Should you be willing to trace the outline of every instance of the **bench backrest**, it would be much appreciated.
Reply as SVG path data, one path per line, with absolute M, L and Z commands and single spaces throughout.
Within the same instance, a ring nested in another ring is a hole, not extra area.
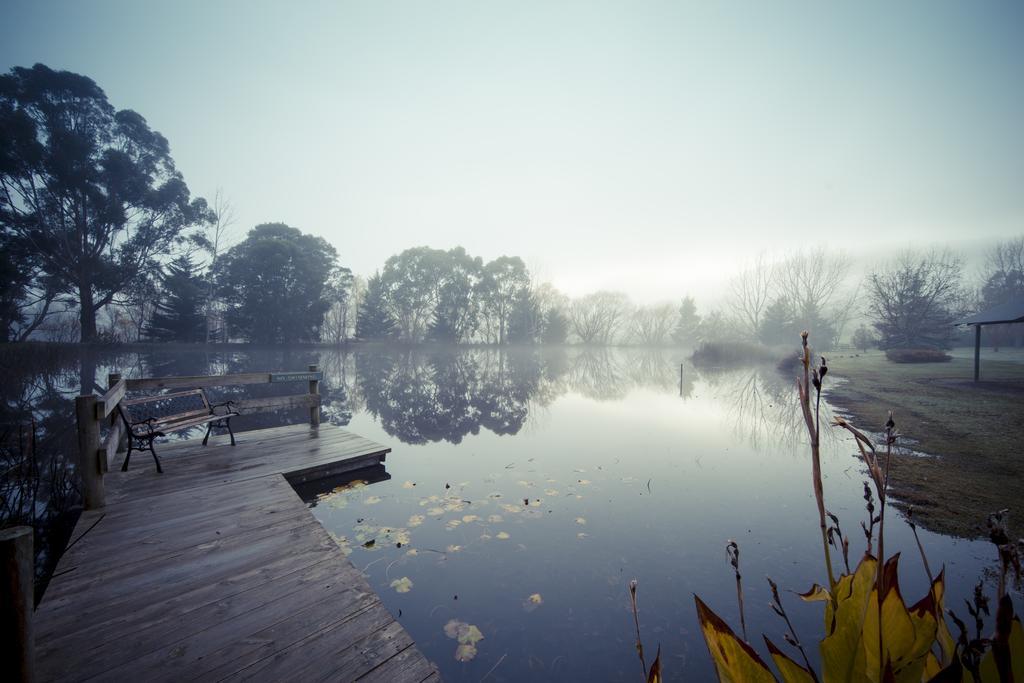
M 134 423 L 154 418 L 161 423 L 173 422 L 210 414 L 210 407 L 205 392 L 201 389 L 196 389 L 133 399 L 122 400 L 119 405 L 128 421 Z

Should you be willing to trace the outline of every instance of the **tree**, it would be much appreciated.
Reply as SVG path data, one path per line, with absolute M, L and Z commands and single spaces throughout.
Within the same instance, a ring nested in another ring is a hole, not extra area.
M 0 341 L 25 341 L 46 319 L 57 296 L 55 282 L 41 271 L 38 255 L 25 241 L 4 231 L 0 231 Z
M 676 326 L 673 332 L 673 340 L 678 344 L 685 346 L 691 346 L 697 344 L 700 340 L 700 332 L 701 317 L 697 312 L 697 308 L 694 299 L 687 294 L 681 301 L 676 322 Z
M 439 269 L 439 279 L 437 291 L 437 299 L 428 335 L 432 340 L 457 344 L 468 340 L 475 332 L 479 323 L 479 305 L 477 299 L 477 290 L 482 277 L 482 260 L 478 257 L 470 257 L 462 247 L 457 247 L 443 253 L 438 253 Z
M 612 343 L 629 314 L 632 307 L 627 296 L 621 292 L 599 291 L 575 300 L 571 304 L 569 315 L 572 330 L 582 344 L 608 344 Z
M 228 305 L 227 320 L 232 330 L 251 341 L 259 343 L 285 343 L 317 340 L 324 315 L 330 306 L 328 299 L 328 280 L 336 267 L 337 251 L 322 238 L 304 234 L 297 229 L 281 223 L 270 223 L 255 226 L 243 241 L 226 252 L 215 265 L 219 296 Z
M 529 294 L 530 284 L 529 274 L 521 258 L 502 256 L 490 262 L 484 266 L 477 292 L 481 312 L 484 322 L 487 341 L 499 344 L 507 344 L 512 315 L 517 306 L 522 305 L 522 299 Z
M 534 344 L 540 339 L 544 322 L 544 316 L 537 298 L 527 290 L 514 305 L 510 318 L 507 338 L 508 342 L 516 344 Z
M 334 269 L 329 278 L 325 290 L 325 296 L 330 306 L 325 314 L 321 329 L 321 341 L 339 345 L 347 341 L 349 337 L 349 318 L 353 294 L 354 278 L 350 268 L 339 267 Z
M 384 286 L 379 272 L 368 278 L 365 294 L 358 308 L 356 328 L 356 337 L 361 340 L 370 341 L 391 339 L 395 335 L 396 322 L 390 311 L 384 295 Z
M 380 277 L 383 299 L 396 323 L 398 336 L 404 341 L 415 343 L 423 341 L 434 316 L 440 293 L 445 256 L 444 251 L 423 247 L 415 247 L 388 258 Z
M 761 325 L 761 319 L 771 300 L 775 278 L 775 269 L 763 254 L 759 254 L 755 260 L 730 280 L 728 304 L 749 338 L 756 338 Z
M 205 303 L 207 290 L 205 281 L 196 272 L 197 268 L 190 256 L 180 256 L 170 263 L 161 277 L 161 294 L 147 328 L 148 337 L 153 340 L 166 342 L 173 341 L 196 343 L 206 341 L 206 328 Z
M 0 78 L 0 196 L 0 228 L 26 241 L 39 256 L 42 270 L 60 292 L 73 296 L 78 302 L 82 340 L 89 343 L 97 338 L 96 313 L 140 275 L 158 268 L 158 257 L 169 254 L 181 243 L 186 229 L 206 223 L 211 218 L 204 199 L 192 199 L 181 175 L 176 169 L 165 137 L 150 129 L 144 118 L 133 110 L 115 110 L 100 87 L 87 77 L 37 64 L 31 68 L 16 67 Z
M 866 325 L 861 324 L 853 334 L 852 341 L 854 347 L 864 352 L 871 348 L 877 344 L 877 340 Z
M 964 297 L 961 287 L 962 261 L 944 250 L 925 254 L 904 253 L 889 264 L 873 271 L 868 277 L 869 310 L 875 328 L 879 335 L 879 345 L 881 349 L 925 347 L 949 348 L 954 336 L 954 322 L 964 313 Z
M 630 333 L 632 338 L 637 344 L 645 346 L 663 346 L 669 339 L 675 325 L 675 310 L 671 304 L 639 307 L 633 312 L 630 321 Z
M 544 322 L 541 337 L 542 343 L 556 345 L 561 344 L 565 344 L 568 338 L 570 327 L 570 321 L 567 315 L 559 308 L 551 308 L 544 315 Z

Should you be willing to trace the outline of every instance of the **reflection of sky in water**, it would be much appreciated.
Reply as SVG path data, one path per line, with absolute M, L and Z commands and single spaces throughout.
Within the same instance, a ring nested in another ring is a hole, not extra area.
M 420 646 L 450 680 L 478 680 L 501 660 L 491 675 L 495 680 L 635 680 L 637 671 L 626 583 L 638 577 L 642 633 L 651 656 L 660 642 L 668 680 L 710 678 L 710 662 L 698 630 L 692 596 L 696 591 L 728 621 L 738 626 L 733 578 L 723 550 L 728 537 L 740 542 L 749 632 L 782 637 L 782 623 L 768 608 L 767 574 L 789 589 L 802 590 L 823 579 L 820 542 L 805 447 L 780 445 L 778 419 L 788 413 L 785 393 L 756 382 L 764 400 L 750 398 L 748 372 L 697 381 L 687 399 L 678 397 L 678 387 L 636 388 L 608 400 L 596 400 L 571 391 L 554 399 L 515 436 L 499 436 L 485 429 L 455 445 L 444 442 L 408 446 L 395 440 L 366 412 L 356 412 L 348 428 L 394 447 L 386 466 L 393 479 L 321 499 L 313 510 L 327 528 L 352 546 L 351 560 L 361 569 Z M 861 479 L 848 442 L 833 440 L 825 448 L 826 500 L 850 536 L 852 563 L 863 549 Z M 956 541 L 921 532 L 933 565 L 945 558 L 951 577 L 950 604 L 958 604 L 994 556 L 987 544 Z M 893 514 L 887 533 L 889 551 L 904 550 L 902 573 L 908 601 L 922 596 L 926 580 L 908 528 Z M 443 627 L 453 619 L 477 626 L 484 635 L 473 661 L 455 661 L 457 642 L 446 635 Z M 821 623 L 820 606 L 801 604 L 789 593 L 783 597 L 802 639 L 812 643 Z M 370 536 L 386 539 L 369 550 L 360 545 Z M 387 543 L 408 530 L 407 546 Z M 760 409 L 737 408 L 737 399 L 761 405 Z M 543 597 L 541 606 L 527 599 L 534 593 Z
M 636 680 L 638 673 L 626 584 L 634 576 L 640 583 L 641 627 L 650 656 L 661 643 L 667 680 L 699 680 L 711 677 L 710 661 L 698 629 L 692 595 L 698 593 L 731 624 L 738 625 L 733 577 L 723 549 L 728 538 L 739 541 L 750 637 L 765 631 L 781 644 L 782 623 L 769 609 L 768 574 L 785 589 L 803 590 L 824 578 L 808 456 L 791 382 L 770 369 L 760 374 L 749 369 L 700 375 L 687 365 L 680 388 L 679 359 L 671 352 L 569 349 L 500 352 L 493 350 L 369 350 L 346 353 L 312 349 L 284 350 L 113 352 L 92 355 L 76 349 L 68 358 L 18 359 L 2 389 L 5 414 L 23 419 L 16 406 L 32 405 L 41 437 L 74 449 L 65 431 L 73 421 L 72 397 L 82 383 L 104 382 L 107 371 L 120 370 L 129 377 L 299 370 L 314 362 L 323 369 L 324 419 L 394 448 L 386 467 L 392 479 L 319 502 L 313 510 L 331 532 L 349 541 L 352 562 L 365 571 L 384 601 L 449 680 L 477 681 L 497 665 L 488 680 Z M 826 500 L 850 538 L 853 563 L 863 548 L 862 478 L 852 442 L 828 431 L 823 441 Z M 947 561 L 949 606 L 960 606 L 983 571 L 994 566 L 995 552 L 987 545 L 920 533 L 933 567 Z M 908 527 L 893 512 L 887 531 L 888 552 L 903 551 L 902 574 L 905 598 L 914 602 L 925 590 L 924 572 Z M 820 632 L 821 609 L 782 594 L 799 635 L 810 644 Z M 307 414 L 302 410 L 241 416 L 239 430 L 303 421 Z M 293 393 L 305 388 L 285 385 L 252 385 L 213 392 L 216 399 Z M 471 661 L 456 662 L 457 639 L 471 624 L 483 634 Z M 373 537 L 373 550 L 360 546 Z

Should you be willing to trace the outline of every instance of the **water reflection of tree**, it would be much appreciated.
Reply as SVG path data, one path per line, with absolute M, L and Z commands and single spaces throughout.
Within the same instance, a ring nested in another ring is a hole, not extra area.
M 702 374 L 702 378 L 713 387 L 716 395 L 726 400 L 727 408 L 735 433 L 755 448 L 770 447 L 793 447 L 805 437 L 803 418 L 800 410 L 795 387 L 788 376 L 769 367 L 763 367 Z M 831 420 L 830 408 L 823 402 L 821 406 L 821 419 L 824 424 Z M 822 436 L 826 439 L 833 437 L 830 430 L 822 429 Z
M 458 444 L 467 434 L 477 434 L 482 427 L 498 434 L 515 434 L 521 429 L 529 413 L 529 402 L 539 384 L 541 364 L 537 353 L 521 354 L 504 350 L 432 351 L 382 349 L 356 352 L 357 387 L 368 411 L 379 419 L 385 431 L 407 443 L 423 443 L 443 440 Z

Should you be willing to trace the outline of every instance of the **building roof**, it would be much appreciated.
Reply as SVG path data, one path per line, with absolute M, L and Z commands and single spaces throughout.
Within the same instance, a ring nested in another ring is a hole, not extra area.
M 957 322 L 956 325 L 979 325 L 1024 322 L 1024 298 L 1020 298 L 977 313 Z

